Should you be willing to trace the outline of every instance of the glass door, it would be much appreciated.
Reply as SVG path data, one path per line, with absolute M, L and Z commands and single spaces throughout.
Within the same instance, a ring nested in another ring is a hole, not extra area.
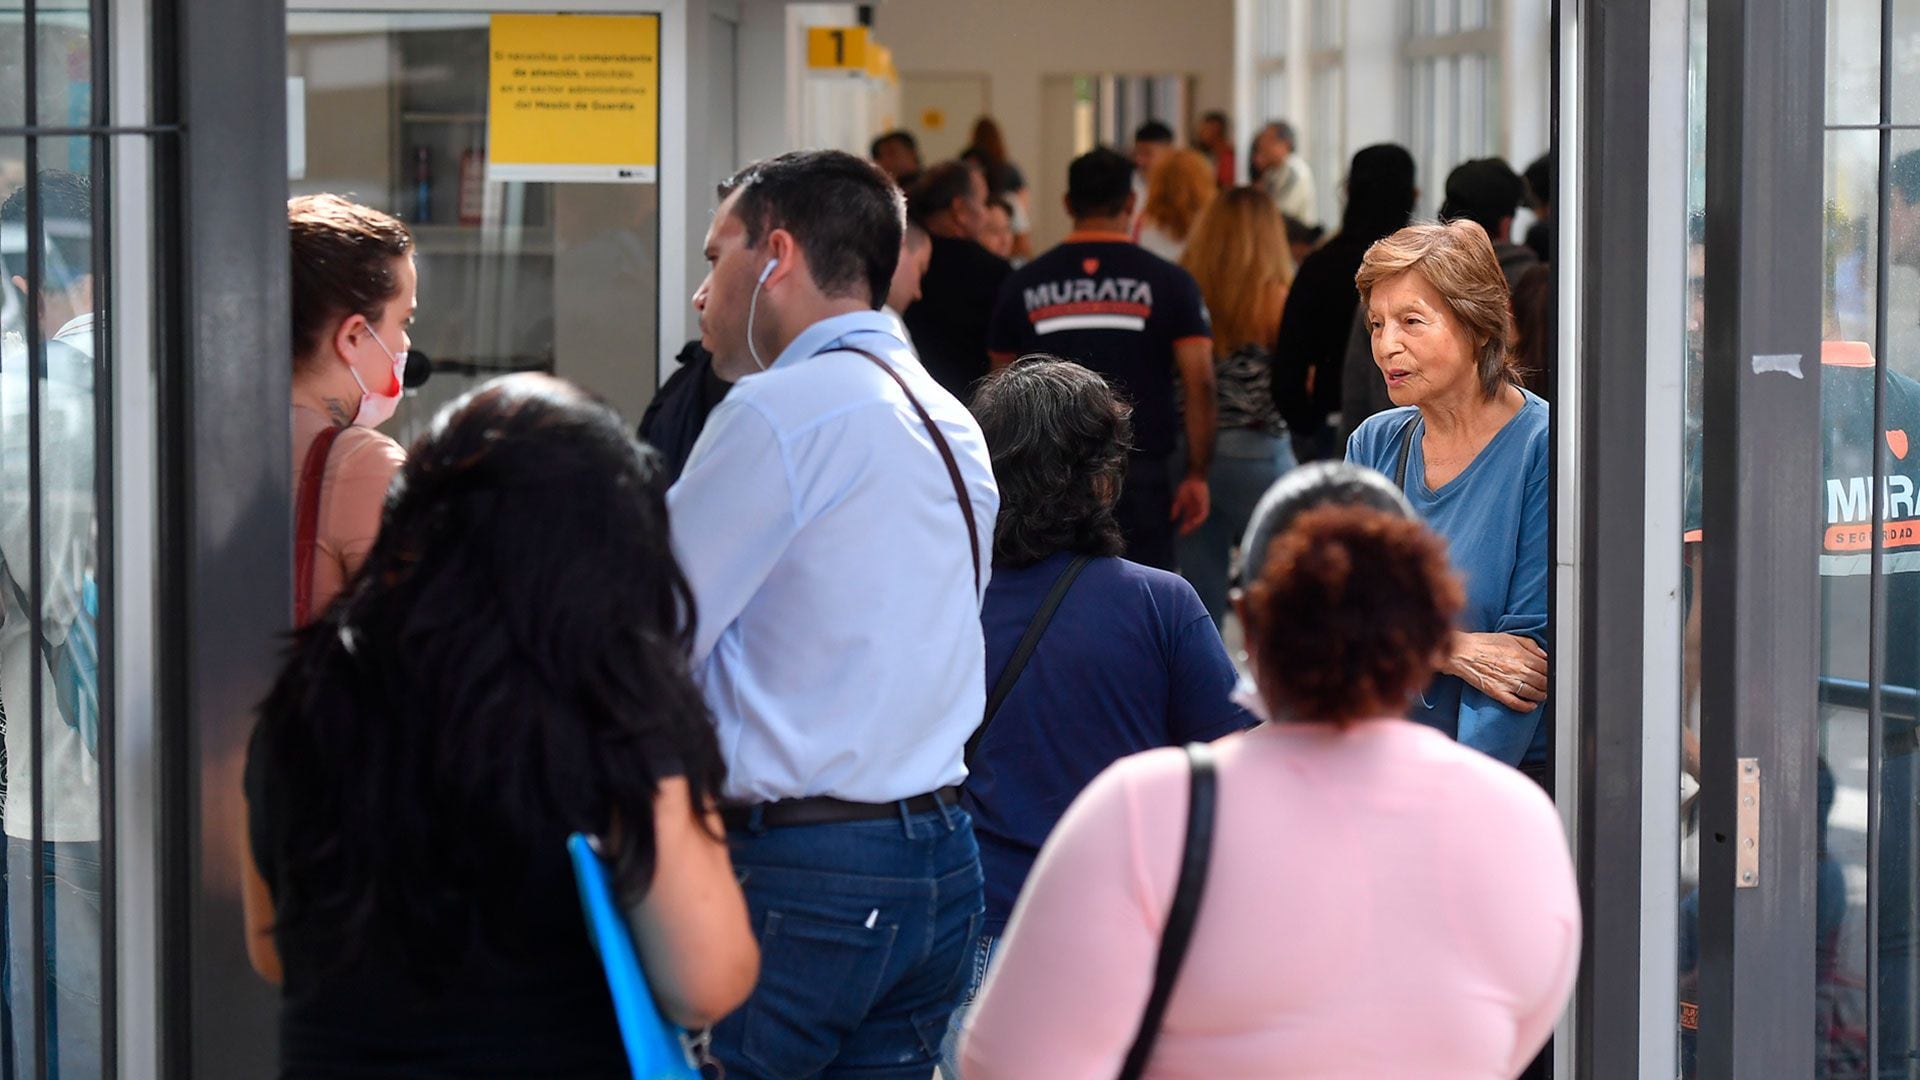
M 419 307 L 411 337 L 428 364 L 409 363 L 432 373 L 425 383 L 411 390 L 390 431 L 406 445 L 441 405 L 489 378 L 512 371 L 542 371 L 568 378 L 600 394 L 636 422 L 652 397 L 659 374 L 661 210 L 658 182 L 581 182 L 554 170 L 555 179 L 498 179 L 488 175 L 491 42 L 495 17 L 489 11 L 315 11 L 294 7 L 288 17 L 290 194 L 336 192 L 406 220 L 416 239 Z M 648 102 L 654 132 L 660 131 L 657 92 Z M 619 15 L 659 23 L 657 14 Z

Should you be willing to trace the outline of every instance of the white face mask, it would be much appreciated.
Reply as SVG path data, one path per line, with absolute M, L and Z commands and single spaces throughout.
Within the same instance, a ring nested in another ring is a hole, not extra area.
M 367 333 L 392 363 L 392 374 L 395 390 L 391 396 L 370 392 L 356 369 L 349 363 L 349 371 L 362 393 L 361 399 L 354 422 L 356 426 L 377 427 L 393 416 L 403 393 L 403 382 L 406 360 L 405 354 L 396 355 L 386 347 L 369 323 Z

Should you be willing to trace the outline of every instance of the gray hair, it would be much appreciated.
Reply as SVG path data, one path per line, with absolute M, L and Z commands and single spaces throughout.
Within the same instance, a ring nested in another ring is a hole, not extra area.
M 994 564 L 1012 567 L 1027 567 L 1063 550 L 1093 556 L 1119 556 L 1125 544 L 1112 509 L 1124 477 L 1131 436 L 1131 409 L 1098 374 L 1080 365 L 1046 354 L 1031 354 L 987 379 L 978 389 L 971 405 L 988 445 L 1002 503 L 994 531 Z
M 1409 501 L 1390 479 L 1373 469 L 1344 462 L 1316 462 L 1293 469 L 1274 482 L 1262 496 L 1252 514 L 1241 544 L 1242 582 L 1257 580 L 1264 568 L 1271 543 L 1304 512 L 1327 505 L 1363 506 L 1411 520 L 1417 516 Z

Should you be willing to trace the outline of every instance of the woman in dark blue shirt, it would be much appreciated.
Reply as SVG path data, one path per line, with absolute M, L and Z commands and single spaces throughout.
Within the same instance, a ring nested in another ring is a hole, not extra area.
M 1192 586 L 1177 575 L 1129 562 L 1113 510 L 1127 466 L 1131 411 L 1098 374 L 1077 364 L 1039 353 L 1022 359 L 984 382 L 972 404 L 988 445 L 1002 498 L 994 536 L 994 572 L 982 606 L 990 716 L 969 756 L 963 803 L 973 817 L 986 883 L 986 914 L 971 980 L 975 989 L 1042 844 L 1079 792 L 1113 761 L 1144 750 L 1213 739 L 1251 725 L 1252 718 L 1230 700 L 1237 676 L 1213 621 Z M 1063 579 L 1071 584 L 996 712 L 993 694 L 1036 614 Z M 955 1012 L 949 1033 L 960 1031 L 965 1008 Z M 1079 563 L 1078 577 L 1063 578 Z
M 1371 417 L 1350 437 L 1347 458 L 1393 477 L 1419 514 L 1449 542 L 1451 562 L 1467 583 L 1468 599 L 1450 657 L 1415 707 L 1415 717 L 1544 781 L 1549 766 L 1542 706 L 1547 692 L 1549 420 L 1546 402 L 1520 387 L 1512 351 L 1511 303 L 1506 279 L 1483 228 L 1469 221 L 1407 227 L 1371 247 L 1357 276 L 1375 361 L 1397 408 Z

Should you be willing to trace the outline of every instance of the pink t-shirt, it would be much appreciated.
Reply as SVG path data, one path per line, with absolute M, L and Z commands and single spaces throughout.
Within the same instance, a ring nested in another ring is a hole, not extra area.
M 1574 874 L 1558 815 L 1545 795 L 1519 773 L 1422 725 L 1377 719 L 1346 727 L 1274 723 L 1218 741 L 1219 799 L 1211 868 L 1193 939 L 1148 1071 L 1152 1077 L 1512 1078 L 1541 1048 L 1571 992 L 1578 963 L 1580 918 Z M 1040 1076 L 1107 1080 L 1118 1072 L 1143 1011 L 1181 857 L 1189 786 L 1184 752 L 1165 748 L 1127 758 L 1108 769 L 1077 799 L 1046 844 L 1001 940 L 961 1048 L 967 1080 Z

